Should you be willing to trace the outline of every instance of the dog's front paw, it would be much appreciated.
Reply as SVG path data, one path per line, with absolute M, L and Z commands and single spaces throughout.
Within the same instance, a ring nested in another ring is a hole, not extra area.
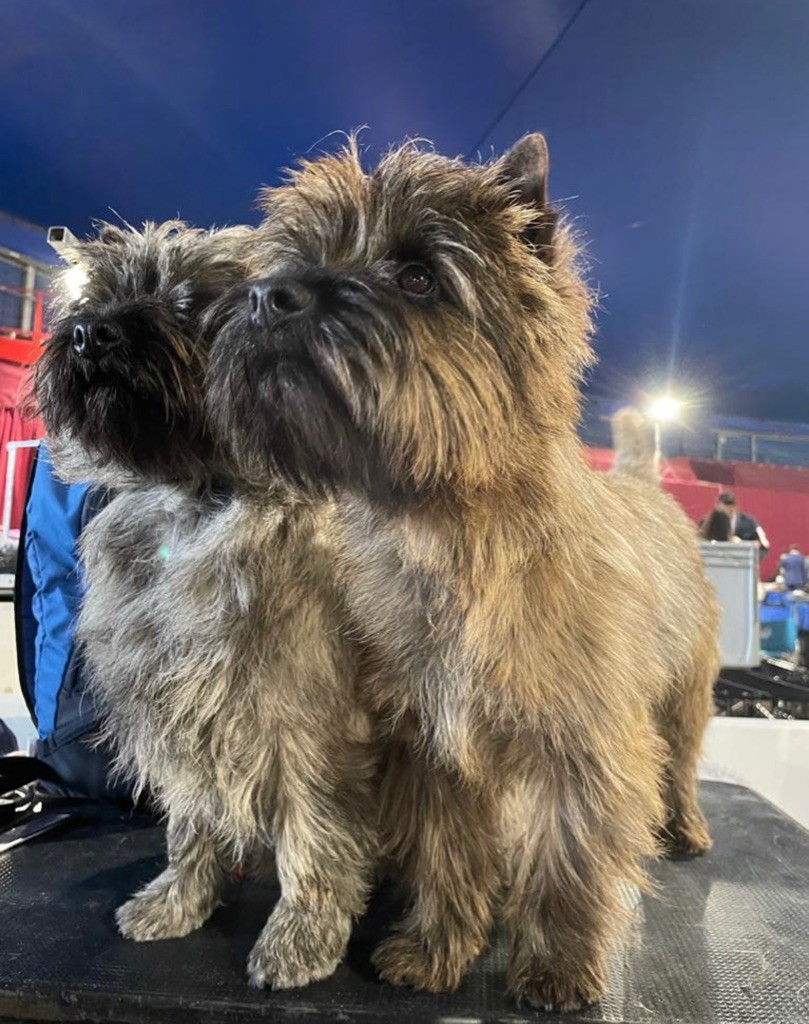
M 603 969 L 597 964 L 572 965 L 566 968 L 541 963 L 538 959 L 532 959 L 531 963 L 517 975 L 510 979 L 510 989 L 520 1003 L 525 1001 L 534 1008 L 549 1011 L 576 1011 L 597 1002 L 605 991 L 605 978 Z
M 286 903 L 282 897 L 274 910 L 248 958 L 248 973 L 251 986 L 278 989 L 298 988 L 330 976 L 343 958 L 350 934 L 351 916 L 333 909 L 324 913 L 318 913 Z
M 137 941 L 147 941 L 183 937 L 204 924 L 205 917 L 197 914 L 188 913 L 181 906 L 173 905 L 168 898 L 147 894 L 137 895 L 118 908 L 115 915 L 116 921 L 120 934 L 125 938 Z
M 415 989 L 433 992 L 454 991 L 459 986 L 464 970 L 472 957 L 441 955 L 429 951 L 417 936 L 404 932 L 390 936 L 377 946 L 371 959 L 381 978 L 393 985 L 411 987 Z
M 216 905 L 216 899 L 204 900 L 192 900 L 183 896 L 182 890 L 167 872 L 158 877 L 118 909 L 115 916 L 120 934 L 125 938 L 137 941 L 148 941 L 182 937 L 199 928 L 209 917 Z

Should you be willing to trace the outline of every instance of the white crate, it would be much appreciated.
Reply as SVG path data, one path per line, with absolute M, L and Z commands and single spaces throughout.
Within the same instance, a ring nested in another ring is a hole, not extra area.
M 750 667 L 760 664 L 760 649 L 758 603 L 759 548 L 755 542 L 702 542 L 700 546 L 707 575 L 715 587 L 722 610 L 720 637 L 723 668 Z

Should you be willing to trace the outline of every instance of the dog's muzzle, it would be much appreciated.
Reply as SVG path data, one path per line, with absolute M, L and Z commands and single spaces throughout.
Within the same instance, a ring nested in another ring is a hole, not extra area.
M 123 334 L 111 321 L 86 320 L 75 324 L 72 334 L 72 347 L 74 352 L 83 359 L 91 362 L 95 362 L 118 346 L 123 340 Z
M 263 328 L 276 327 L 291 319 L 311 311 L 317 303 L 317 294 L 314 288 L 300 280 L 286 276 L 268 278 L 252 284 L 248 292 L 249 315 L 251 323 L 255 326 Z

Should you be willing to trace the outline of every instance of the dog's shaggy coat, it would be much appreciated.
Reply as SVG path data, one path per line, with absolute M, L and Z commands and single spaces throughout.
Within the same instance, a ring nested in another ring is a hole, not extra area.
M 258 282 L 213 346 L 209 394 L 213 418 L 247 477 L 282 473 L 314 490 L 338 493 L 344 582 L 354 620 L 374 655 L 363 688 L 388 743 L 380 815 L 386 852 L 403 872 L 411 902 L 405 918 L 375 952 L 375 964 L 389 981 L 435 991 L 454 988 L 482 948 L 498 912 L 513 934 L 510 989 L 534 1005 L 574 1008 L 600 997 L 606 958 L 623 920 L 619 882 L 645 883 L 644 858 L 658 853 L 660 836 L 679 849 L 700 853 L 710 841 L 696 800 L 695 767 L 718 661 L 716 604 L 700 563 L 693 528 L 679 508 L 656 487 L 625 475 L 599 475 L 587 469 L 576 435 L 580 373 L 590 362 L 590 297 L 579 273 L 575 240 L 546 199 L 546 150 L 542 136 L 528 136 L 498 162 L 474 167 L 405 145 L 365 174 L 355 148 L 302 165 L 286 187 L 266 192 L 267 219 L 256 235 L 254 262 Z
M 353 918 L 364 908 L 375 852 L 373 774 L 366 721 L 355 698 L 355 651 L 343 633 L 326 510 L 272 482 L 258 492 L 236 494 L 208 430 L 203 399 L 207 336 L 202 321 L 215 299 L 244 279 L 241 253 L 247 229 L 208 234 L 168 224 L 137 231 L 108 228 L 72 255 L 89 275 L 81 300 L 64 300 L 35 385 L 52 438 L 56 467 L 67 477 L 112 483 L 121 490 L 85 530 L 81 544 L 87 587 L 77 631 L 119 769 L 150 793 L 168 817 L 168 868 L 116 913 L 122 935 L 139 940 L 182 936 L 203 923 L 216 908 L 224 876 L 238 864 L 259 868 L 275 858 L 282 894 L 249 958 L 251 983 L 290 988 L 329 975 L 343 956 Z

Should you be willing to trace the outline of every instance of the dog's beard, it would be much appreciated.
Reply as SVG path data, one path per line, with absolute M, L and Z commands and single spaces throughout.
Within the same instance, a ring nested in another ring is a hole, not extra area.
M 254 327 L 245 301 L 233 304 L 231 316 L 224 316 L 212 348 L 208 392 L 211 419 L 228 448 L 248 476 L 260 478 L 262 471 L 275 472 L 294 484 L 325 493 L 345 489 L 361 492 L 375 502 L 417 501 L 454 493 L 461 478 L 470 488 L 495 481 L 494 460 L 519 422 L 513 411 L 524 391 L 522 373 L 510 364 L 509 347 L 480 340 L 454 310 L 410 309 L 388 292 L 367 290 L 355 301 L 333 301 L 328 294 L 317 314 L 278 318 L 277 326 Z M 489 324 L 486 339 L 497 335 Z
M 49 433 L 70 436 L 93 457 L 136 473 L 162 479 L 184 476 L 210 445 L 203 423 L 200 383 L 202 373 L 184 345 L 165 336 L 152 344 L 131 345 L 125 341 L 92 364 L 82 360 L 70 349 L 71 325 L 52 340 L 37 370 L 35 391 L 40 411 Z
M 376 374 L 390 372 L 392 346 L 385 351 L 378 330 L 372 332 L 361 316 L 308 318 L 273 329 L 257 328 L 250 322 L 242 304 L 223 320 L 212 351 L 208 380 L 209 414 L 216 429 L 249 478 L 280 476 L 292 484 L 323 495 L 345 488 L 359 490 L 382 501 L 402 493 L 402 485 L 393 475 L 373 429 L 377 410 Z

